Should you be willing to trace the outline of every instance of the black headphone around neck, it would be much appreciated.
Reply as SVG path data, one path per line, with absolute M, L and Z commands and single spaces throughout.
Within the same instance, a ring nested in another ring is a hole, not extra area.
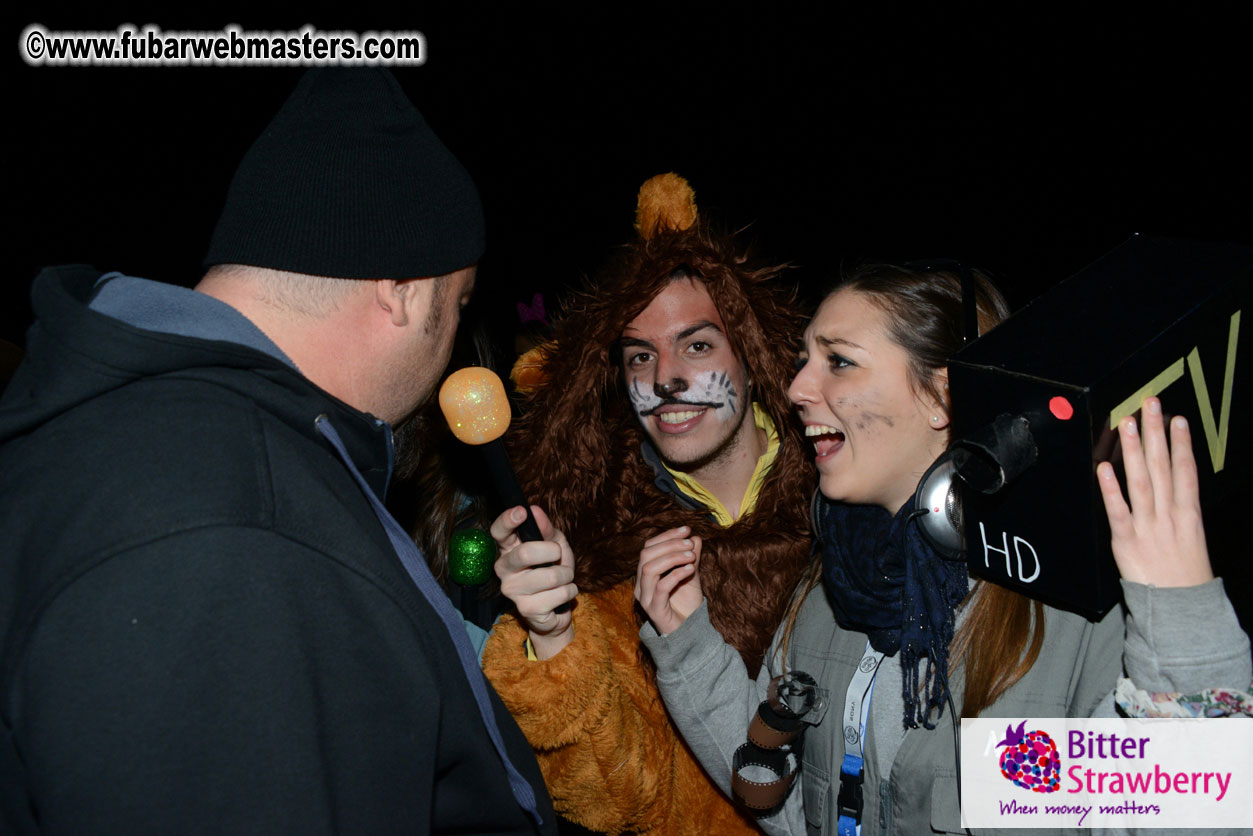
M 957 470 L 951 450 L 947 451 L 932 463 L 920 480 L 912 501 L 912 514 L 916 515 L 918 527 L 927 543 L 946 559 L 956 559 L 964 555 L 964 520 L 960 495 L 956 482 Z
M 955 559 L 964 553 L 964 518 L 957 478 L 973 489 L 989 495 L 997 493 L 1035 462 L 1038 452 L 1028 419 L 1022 415 L 1003 413 L 991 423 L 956 441 L 925 471 L 913 498 L 913 513 L 919 515 L 919 526 L 928 543 L 944 557 Z

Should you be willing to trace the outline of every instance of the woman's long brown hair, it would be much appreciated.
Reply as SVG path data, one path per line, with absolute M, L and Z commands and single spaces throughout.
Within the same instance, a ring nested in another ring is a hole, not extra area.
M 825 299 L 844 289 L 860 293 L 888 315 L 889 336 L 909 353 L 911 383 L 917 393 L 948 405 L 947 389 L 938 386 L 937 375 L 963 344 L 961 275 L 951 269 L 913 269 L 882 264 L 868 264 L 847 275 Z M 953 667 L 962 666 L 964 677 L 963 717 L 976 717 L 1025 675 L 1037 659 L 1044 642 L 1043 605 L 1021 594 L 992 583 L 978 581 L 962 605 L 966 613 L 949 648 Z M 1008 307 L 1002 295 L 982 272 L 971 270 L 976 283 L 976 301 L 980 334 L 985 332 L 1008 316 Z M 782 649 L 784 661 L 803 598 L 821 583 L 820 558 L 816 557 L 786 613 Z

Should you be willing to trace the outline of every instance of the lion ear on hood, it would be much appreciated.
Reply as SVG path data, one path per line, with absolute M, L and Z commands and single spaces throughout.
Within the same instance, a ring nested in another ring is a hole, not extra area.
M 694 192 L 687 180 L 673 172 L 654 176 L 643 183 L 638 193 L 635 227 L 642 240 L 647 240 L 659 232 L 682 232 L 692 227 L 698 216 Z M 556 352 L 556 341 L 550 340 L 528 350 L 518 357 L 509 375 L 519 393 L 528 394 L 543 388 L 549 382 L 548 362 Z M 542 297 L 537 293 L 531 307 L 519 303 L 518 307 L 524 323 L 528 318 L 536 318 L 531 308 L 538 305 L 539 316 L 543 316 Z
M 533 347 L 518 357 L 511 370 L 510 377 L 519 393 L 529 394 L 543 387 L 550 380 L 545 365 L 557 348 L 556 340 L 550 340 Z
M 659 232 L 688 230 L 696 221 L 698 214 L 693 189 L 683 177 L 672 172 L 655 176 L 644 182 L 639 191 L 636 214 L 635 228 L 641 239 L 648 240 Z

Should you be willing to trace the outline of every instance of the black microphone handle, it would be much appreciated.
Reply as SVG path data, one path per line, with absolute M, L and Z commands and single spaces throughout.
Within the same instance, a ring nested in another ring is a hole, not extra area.
M 505 507 L 510 508 L 520 505 L 526 510 L 526 518 L 516 529 L 518 536 L 524 541 L 538 541 L 543 539 L 530 509 L 530 504 L 525 497 L 520 486 L 502 440 L 496 439 L 480 446 L 498 494 Z

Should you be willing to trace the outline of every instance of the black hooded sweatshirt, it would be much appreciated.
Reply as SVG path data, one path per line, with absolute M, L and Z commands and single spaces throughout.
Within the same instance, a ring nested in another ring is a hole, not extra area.
M 243 345 L 137 328 L 87 307 L 100 274 L 87 267 L 47 269 L 35 282 L 27 358 L 0 401 L 0 794 L 3 832 L 92 833 L 533 833 L 538 829 L 513 799 L 502 762 L 489 740 L 447 630 L 406 573 L 362 491 L 338 455 L 314 427 L 318 416 L 329 418 L 373 492 L 382 497 L 390 468 L 390 432 L 386 425 L 331 397 L 277 357 Z M 491 704 L 511 759 L 536 792 L 544 832 L 552 832 L 553 813 L 528 744 L 489 686 Z

